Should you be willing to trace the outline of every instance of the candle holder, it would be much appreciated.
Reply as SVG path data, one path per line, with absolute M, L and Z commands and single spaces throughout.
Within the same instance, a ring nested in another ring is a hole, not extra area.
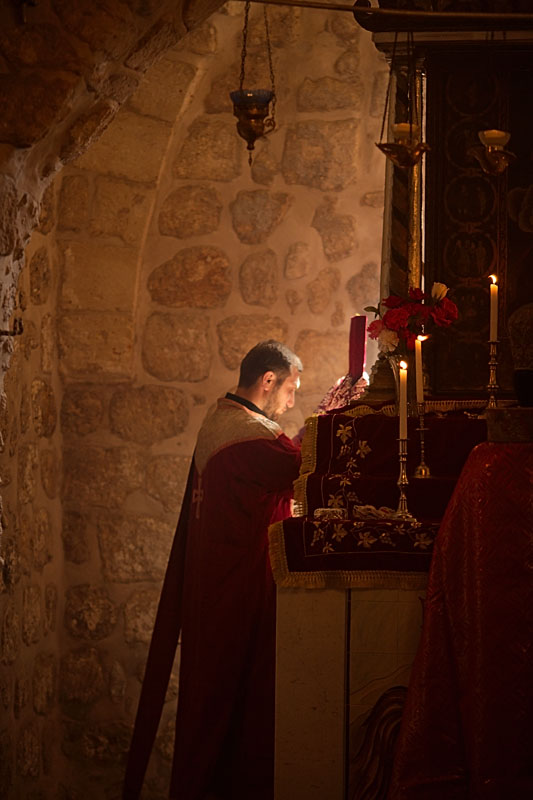
M 399 457 L 400 469 L 397 484 L 400 491 L 399 501 L 397 511 L 397 516 L 406 518 L 412 516 L 408 510 L 405 490 L 408 484 L 406 465 L 407 461 L 407 439 L 399 438 Z
M 419 421 L 419 427 L 417 428 L 420 438 L 420 463 L 415 470 L 414 477 L 419 478 L 427 478 L 431 477 L 430 467 L 425 462 L 425 432 L 428 430 L 425 426 L 425 402 L 417 402 Z
M 498 386 L 496 377 L 497 369 L 497 350 L 498 340 L 489 341 L 489 381 L 487 388 L 489 395 L 489 400 L 486 408 L 497 408 L 496 394 L 499 387 Z

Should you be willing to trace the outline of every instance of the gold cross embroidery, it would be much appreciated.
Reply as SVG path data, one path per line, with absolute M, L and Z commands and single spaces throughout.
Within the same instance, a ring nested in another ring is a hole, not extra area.
M 198 488 L 193 490 L 192 503 L 194 506 L 196 503 L 196 511 L 195 515 L 196 519 L 200 519 L 200 504 L 203 500 L 204 492 L 201 486 L 202 481 L 200 477 L 198 480 Z

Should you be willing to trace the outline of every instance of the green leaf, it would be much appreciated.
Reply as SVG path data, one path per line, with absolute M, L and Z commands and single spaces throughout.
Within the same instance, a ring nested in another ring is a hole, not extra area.
M 365 307 L 364 310 L 368 312 L 372 312 L 376 314 L 377 316 L 379 313 L 379 309 L 375 307 L 369 306 L 367 307 Z

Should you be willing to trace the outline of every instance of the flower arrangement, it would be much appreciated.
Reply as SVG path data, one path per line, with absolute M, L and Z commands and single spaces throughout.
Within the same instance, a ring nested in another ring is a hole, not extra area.
M 369 337 L 377 340 L 380 352 L 388 355 L 414 349 L 416 336 L 429 333 L 433 327 L 446 328 L 458 318 L 458 310 L 456 304 L 447 297 L 448 289 L 445 284 L 435 282 L 429 294 L 419 289 L 409 289 L 408 298 L 391 295 L 381 301 L 379 307 L 365 307 L 366 311 L 375 313 L 377 318 L 367 328 Z

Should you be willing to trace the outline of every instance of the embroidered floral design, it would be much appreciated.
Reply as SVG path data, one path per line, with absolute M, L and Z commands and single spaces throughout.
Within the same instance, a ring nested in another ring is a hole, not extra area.
M 336 524 L 333 529 L 332 535 L 333 541 L 340 542 L 347 536 L 347 532 L 342 525 Z
M 345 508 L 344 500 L 342 494 L 343 493 L 338 492 L 334 495 L 330 494 L 328 501 L 328 507 L 335 508 Z
M 373 536 L 371 532 L 367 531 L 360 531 L 359 534 L 358 546 L 361 547 L 361 546 L 367 549 L 370 549 L 371 545 L 377 541 L 376 537 Z
M 336 432 L 336 436 L 340 438 L 343 445 L 348 441 L 348 439 L 352 437 L 352 428 L 350 424 L 343 425 L 341 424 Z
M 423 550 L 427 549 L 427 548 L 433 544 L 433 539 L 424 532 L 422 533 L 417 533 L 415 537 L 414 548 L 418 547 Z
M 334 550 L 333 546 L 330 542 L 326 542 L 323 547 L 322 552 L 325 553 L 333 552 Z
M 363 459 L 372 451 L 366 440 L 359 440 L 358 445 L 358 449 L 356 455 Z

